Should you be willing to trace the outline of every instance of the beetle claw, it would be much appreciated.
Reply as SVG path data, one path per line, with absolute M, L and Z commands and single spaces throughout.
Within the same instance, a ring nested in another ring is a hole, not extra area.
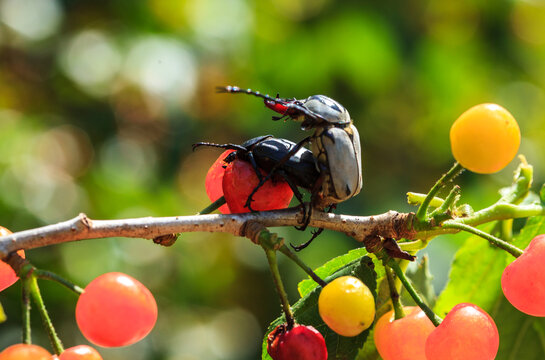
M 294 246 L 294 245 L 290 243 L 290 245 L 294 250 L 294 251 L 298 252 L 302 250 L 310 245 L 310 243 L 320 235 L 324 230 L 324 228 L 318 228 L 320 229 L 310 232 L 312 233 L 312 237 L 309 240 L 302 244 L 297 246 Z

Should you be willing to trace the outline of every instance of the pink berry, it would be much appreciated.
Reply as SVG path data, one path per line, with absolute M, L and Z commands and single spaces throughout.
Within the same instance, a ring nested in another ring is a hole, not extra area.
M 135 279 L 123 273 L 111 272 L 99 276 L 89 283 L 80 297 L 76 306 L 76 319 L 78 326 L 85 337 L 94 344 L 105 347 L 117 347 L 130 345 L 144 338 L 153 328 L 157 319 L 158 308 L 154 298 L 150 291 L 141 283 Z
M 251 211 L 245 205 L 249 196 L 258 184 L 259 180 L 252 165 L 245 161 L 239 160 L 235 160 L 226 167 L 223 179 L 223 192 L 231 213 L 242 213 Z M 283 180 L 274 180 L 269 179 L 258 190 L 253 196 L 252 209 L 258 211 L 263 211 L 287 208 L 293 196 L 293 193 L 289 185 Z
M 545 314 L 545 234 L 534 237 L 521 256 L 516 259 L 509 265 L 504 270 L 501 281 L 502 287 L 504 294 L 510 303 L 520 311 L 530 315 L 543 317 Z
M 483 310 L 475 305 L 467 303 L 462 303 L 455 306 L 447 315 L 441 324 L 429 335 L 425 345 L 425 349 L 427 360 L 493 360 L 497 353 L 499 346 L 499 336 L 497 328 L 492 318 Z
M 67 349 L 56 359 L 61 360 L 104 360 L 98 352 L 98 351 L 91 347 L 86 345 L 79 345 Z
M 270 356 L 275 360 L 327 360 L 327 350 L 324 338 L 313 326 L 295 325 L 291 330 L 287 330 L 287 324 L 280 324 L 269 335 L 267 341 L 267 350 Z
M 16 344 L 8 347 L 0 352 L 0 360 L 51 360 L 51 355 L 48 351 L 41 347 L 36 345 L 30 344 Z
M 7 288 L 13 284 L 19 279 L 10 265 L 0 260 L 0 292 Z M 11 231 L 1 226 L 0 227 L 0 237 L 6 236 L 13 233 Z M 23 250 L 19 250 L 17 253 L 24 258 L 25 254 Z
M 223 187 L 222 189 L 223 178 L 225 170 L 224 166 L 228 165 L 223 161 L 228 154 L 235 150 L 227 150 L 220 155 L 210 168 L 205 179 L 205 188 L 210 201 L 214 202 L 223 196 Z M 224 214 L 228 214 L 230 213 L 228 205 L 225 204 L 219 207 L 219 211 Z
M 394 312 L 393 310 L 383 315 L 378 321 L 375 326 L 374 337 L 375 344 L 378 351 L 383 360 L 426 360 L 425 349 L 425 344 L 429 334 L 436 328 L 425 314 L 419 307 L 412 306 L 410 307 L 404 307 L 405 317 L 395 320 Z

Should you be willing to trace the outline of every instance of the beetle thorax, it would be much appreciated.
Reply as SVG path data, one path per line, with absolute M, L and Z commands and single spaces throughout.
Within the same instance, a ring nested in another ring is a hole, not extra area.
M 336 101 L 326 96 L 322 95 L 313 95 L 306 99 L 303 104 L 306 108 L 322 118 L 329 123 L 334 124 L 346 124 L 350 123 L 350 116 L 347 110 L 341 105 Z

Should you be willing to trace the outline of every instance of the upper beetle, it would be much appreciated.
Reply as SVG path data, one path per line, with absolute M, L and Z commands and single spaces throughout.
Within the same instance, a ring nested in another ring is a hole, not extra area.
M 281 115 L 273 117 L 274 121 L 287 117 L 300 122 L 302 130 L 315 129 L 313 134 L 301 142 L 311 142 L 311 149 L 316 159 L 320 176 L 317 182 L 319 189 L 313 196 L 312 202 L 314 207 L 323 208 L 347 200 L 360 192 L 362 185 L 361 146 L 358 130 L 353 124 L 348 111 L 336 101 L 324 95 L 314 95 L 302 100 L 280 98 L 278 95 L 274 98 L 249 89 L 243 89 L 231 86 L 217 88 L 218 92 L 243 93 L 256 96 L 264 99 L 265 105 Z

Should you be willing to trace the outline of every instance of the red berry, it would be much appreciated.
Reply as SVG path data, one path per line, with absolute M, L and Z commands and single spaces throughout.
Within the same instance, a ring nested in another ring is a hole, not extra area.
M 545 316 L 545 234 L 535 237 L 530 243 L 521 256 L 516 259 L 509 265 L 504 270 L 501 281 L 502 287 L 504 294 L 510 303 L 520 311 L 533 316 Z
M 497 353 L 499 345 L 499 336 L 497 328 L 492 318 L 483 310 L 474 304 L 463 303 L 455 306 L 447 315 L 443 321 L 428 337 L 425 347 L 427 360 L 441 360 L 452 359 L 475 360 L 490 360 L 494 359 Z
M 235 160 L 226 167 L 223 179 L 223 192 L 228 205 L 232 213 L 242 213 L 251 211 L 245 207 L 248 197 L 258 184 L 259 180 L 254 169 L 250 163 L 240 160 Z M 263 211 L 287 208 L 294 194 L 286 181 L 280 180 L 268 180 L 253 196 L 252 209 L 258 211 Z
M 287 330 L 287 324 L 281 324 L 274 329 L 268 336 L 267 341 L 267 350 L 270 356 L 275 360 L 326 360 L 328 355 L 324 338 L 313 326 L 295 325 L 291 330 Z
M 86 345 L 78 345 L 65 350 L 58 358 L 58 360 L 104 360 L 98 352 L 98 351 L 91 347 Z
M 15 344 L 3 350 L 0 354 L 0 360 L 51 360 L 51 355 L 48 351 L 41 347 L 36 345 L 26 344 Z
M 152 330 L 157 318 L 157 307 L 154 297 L 148 289 L 134 278 L 122 273 L 112 272 L 99 276 L 89 283 L 84 292 L 79 298 L 76 308 L 76 320 L 81 331 L 88 340 L 97 345 L 105 347 L 118 347 L 132 344 L 142 339 Z
M 226 163 L 223 161 L 228 154 L 235 150 L 228 150 L 223 152 L 213 164 L 208 171 L 205 181 L 205 188 L 210 201 L 214 202 L 220 198 L 223 194 L 223 190 L 222 186 Z M 219 211 L 224 214 L 230 214 L 229 208 L 226 204 L 219 207 Z
M 393 310 L 383 315 L 378 321 L 375 326 L 374 337 L 375 344 L 378 351 L 383 360 L 426 360 L 425 349 L 425 344 L 429 334 L 435 329 L 434 325 L 420 308 L 412 306 L 404 308 L 406 316 L 400 319 L 395 320 L 395 316 Z
M 6 263 L 0 260 L 0 291 L 2 291 L 10 286 L 16 282 L 18 278 L 13 269 L 13 268 Z M 4 227 L 0 226 L 0 237 L 5 236 L 13 233 Z M 23 250 L 19 250 L 17 253 L 24 258 L 25 254 Z

